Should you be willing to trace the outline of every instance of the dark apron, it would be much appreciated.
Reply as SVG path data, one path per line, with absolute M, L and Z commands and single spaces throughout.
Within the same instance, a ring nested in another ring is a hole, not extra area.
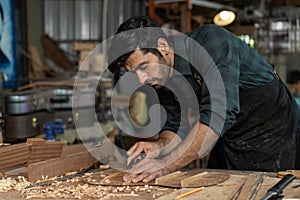
M 289 91 L 282 81 L 276 78 L 268 84 L 252 89 L 244 90 L 240 90 L 240 112 L 237 118 L 237 123 L 219 139 L 217 143 L 211 152 L 208 164 L 208 168 L 230 169 L 243 170 L 266 171 L 276 171 L 296 168 L 296 153 L 298 157 L 300 152 L 296 152 L 296 148 L 299 138 L 299 130 L 297 112 L 297 105 Z

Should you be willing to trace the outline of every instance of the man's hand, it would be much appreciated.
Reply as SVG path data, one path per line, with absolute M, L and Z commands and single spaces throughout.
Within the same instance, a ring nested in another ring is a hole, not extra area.
M 181 142 L 175 149 L 174 145 L 166 145 L 168 146 L 172 146 L 172 148 L 165 148 L 172 151 L 167 154 L 163 159 L 152 159 L 147 156 L 133 167 L 123 178 L 124 181 L 129 182 L 129 181 L 135 183 L 140 181 L 144 182 L 148 182 L 158 177 L 175 171 L 185 166 L 194 160 L 199 157 L 204 157 L 212 148 L 217 141 L 219 136 L 214 130 L 210 128 L 206 125 L 199 122 L 199 123 L 195 125 L 183 142 Z M 163 153 L 164 149 L 160 151 Z
M 169 173 L 163 160 L 145 158 L 136 165 L 129 172 L 129 173 L 124 176 L 123 179 L 124 182 L 129 182 L 136 183 L 141 181 L 145 183 L 149 182 L 161 176 L 165 175 Z
M 135 158 L 143 152 L 147 155 L 147 158 L 156 158 L 160 155 L 160 151 L 164 144 L 161 140 L 156 140 L 158 141 L 150 142 L 143 142 L 145 141 L 135 143 L 127 152 L 127 157 L 128 155 L 127 161 L 127 165 L 132 162 Z
M 133 145 L 127 152 L 128 159 L 127 160 L 127 165 L 140 154 L 143 152 L 147 155 L 147 158 L 158 158 L 159 156 L 163 156 L 167 154 L 178 145 L 181 141 L 181 140 L 175 133 L 168 131 L 164 131 L 166 132 L 162 132 L 157 140 L 149 142 L 145 141 L 138 142 Z

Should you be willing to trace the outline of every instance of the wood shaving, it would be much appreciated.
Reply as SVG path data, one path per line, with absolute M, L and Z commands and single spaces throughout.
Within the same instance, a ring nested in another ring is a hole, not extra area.
M 2 178 L 0 181 L 0 192 L 7 192 L 11 190 L 15 190 L 20 191 L 24 189 L 26 187 L 31 184 L 31 183 L 26 180 L 23 176 L 18 176 L 18 178 L 17 180 L 13 178 L 9 177 L 5 178 Z
M 136 197 L 142 194 L 149 194 L 153 190 L 155 190 L 154 187 L 148 185 L 142 186 L 117 186 L 119 187 L 113 186 L 103 186 L 97 185 L 83 184 L 79 183 L 70 185 L 70 183 L 74 183 L 71 181 L 69 182 L 57 182 L 53 183 L 49 186 L 38 187 L 25 189 L 21 190 L 21 196 L 26 199 L 39 198 L 58 198 L 92 199 L 109 199 L 115 197 L 119 198 L 126 197 Z M 160 196 L 164 193 L 160 192 L 152 196 L 155 198 Z

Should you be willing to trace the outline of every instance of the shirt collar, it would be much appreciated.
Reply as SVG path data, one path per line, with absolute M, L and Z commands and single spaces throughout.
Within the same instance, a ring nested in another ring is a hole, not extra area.
M 185 41 L 186 35 L 182 36 L 181 35 L 177 36 L 173 36 L 174 42 L 174 69 L 183 75 L 192 75 L 192 72 L 189 63 L 185 58 L 188 58 L 187 53 Z

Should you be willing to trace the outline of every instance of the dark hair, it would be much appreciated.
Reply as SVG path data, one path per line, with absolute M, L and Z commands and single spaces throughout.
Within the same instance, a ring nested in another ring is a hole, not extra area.
M 112 63 L 108 67 L 111 72 L 115 73 L 121 70 L 124 65 L 124 63 L 131 53 L 138 48 L 145 53 L 152 53 L 160 58 L 164 57 L 157 49 L 157 39 L 162 38 L 168 39 L 164 31 L 160 27 L 159 23 L 153 19 L 149 17 L 145 16 L 136 16 L 131 18 L 130 18 L 121 24 L 118 29 L 111 41 L 111 44 L 109 48 L 108 55 L 108 63 Z M 150 27 L 156 28 L 151 30 Z M 115 57 L 120 54 L 122 56 Z

